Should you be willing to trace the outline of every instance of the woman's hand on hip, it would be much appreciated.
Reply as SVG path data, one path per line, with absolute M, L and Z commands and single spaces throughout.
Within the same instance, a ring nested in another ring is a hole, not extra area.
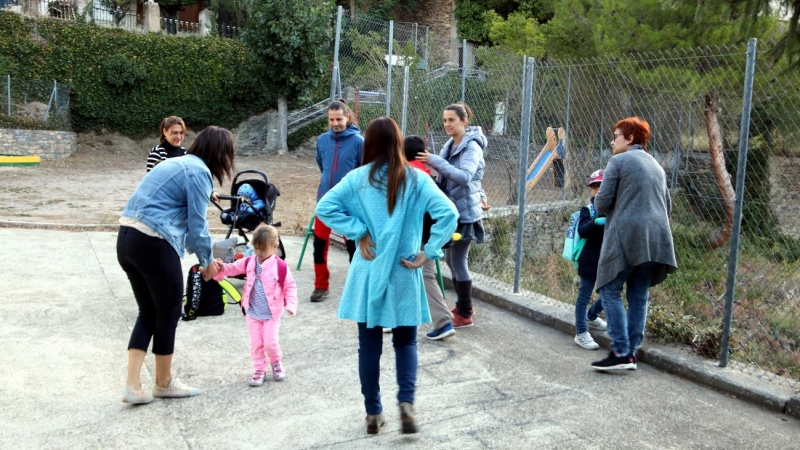
M 372 250 L 376 248 L 376 244 L 373 241 L 368 231 L 366 234 L 359 239 L 359 247 L 361 254 L 362 258 L 368 261 L 374 260 L 375 256 L 374 250 Z
M 413 256 L 413 260 L 408 260 L 401 258 L 401 265 L 410 269 L 417 269 L 421 267 L 430 260 L 424 252 L 420 252 Z

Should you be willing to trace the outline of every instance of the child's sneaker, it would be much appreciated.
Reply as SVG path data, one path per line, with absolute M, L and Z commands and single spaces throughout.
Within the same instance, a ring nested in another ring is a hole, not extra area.
M 578 345 L 585 349 L 594 350 L 599 348 L 599 346 L 594 340 L 590 333 L 588 331 L 579 334 L 574 337 L 574 342 Z
M 285 380 L 286 376 L 286 374 L 283 367 L 281 362 L 279 361 L 272 364 L 273 373 L 273 377 L 275 381 L 281 381 Z
M 195 396 L 201 393 L 199 389 L 191 387 L 180 382 L 177 378 L 173 378 L 169 385 L 165 389 L 156 385 L 153 387 L 152 392 L 153 397 L 160 398 L 181 398 Z
M 258 370 L 260 371 L 256 371 L 252 377 L 249 382 L 249 386 L 256 387 L 261 386 L 264 384 L 266 376 L 266 372 L 262 370 Z
M 448 322 L 445 326 L 434 330 L 426 334 L 426 338 L 433 340 L 439 340 L 444 339 L 455 334 L 455 330 L 452 324 Z
M 588 325 L 601 331 L 603 331 L 607 330 L 607 322 L 602 319 L 603 318 L 597 317 L 596 319 L 588 321 Z

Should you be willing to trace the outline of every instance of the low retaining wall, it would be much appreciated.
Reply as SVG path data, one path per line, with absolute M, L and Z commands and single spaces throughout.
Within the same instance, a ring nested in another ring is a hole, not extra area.
M 65 158 L 77 150 L 77 134 L 73 132 L 61 131 L 8 129 L 0 128 L 0 154 L 15 156 L 38 156 L 43 160 L 55 160 Z

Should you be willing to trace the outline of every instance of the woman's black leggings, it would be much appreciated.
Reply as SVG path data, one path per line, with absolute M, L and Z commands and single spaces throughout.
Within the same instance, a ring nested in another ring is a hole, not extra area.
M 117 245 L 118 262 L 128 277 L 139 309 L 139 313 L 128 344 L 128 349 L 138 349 L 146 352 L 152 337 L 153 343 L 152 352 L 157 355 L 173 355 L 176 328 L 181 315 L 182 299 L 184 287 L 181 261 L 173 247 L 164 239 L 147 235 L 131 227 L 121 226 L 119 230 Z

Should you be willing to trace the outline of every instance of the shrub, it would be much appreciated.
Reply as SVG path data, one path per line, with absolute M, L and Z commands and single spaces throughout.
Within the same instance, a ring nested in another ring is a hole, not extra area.
M 180 115 L 190 128 L 199 130 L 210 124 L 232 127 L 256 112 L 268 109 L 275 102 L 269 88 L 254 82 L 246 48 L 236 40 L 211 37 L 178 37 L 155 34 L 141 34 L 72 22 L 23 18 L 16 14 L 0 11 L 0 61 L 11 70 L 12 77 L 63 82 L 71 86 L 71 124 L 76 131 L 107 129 L 134 136 L 153 133 L 164 116 Z

